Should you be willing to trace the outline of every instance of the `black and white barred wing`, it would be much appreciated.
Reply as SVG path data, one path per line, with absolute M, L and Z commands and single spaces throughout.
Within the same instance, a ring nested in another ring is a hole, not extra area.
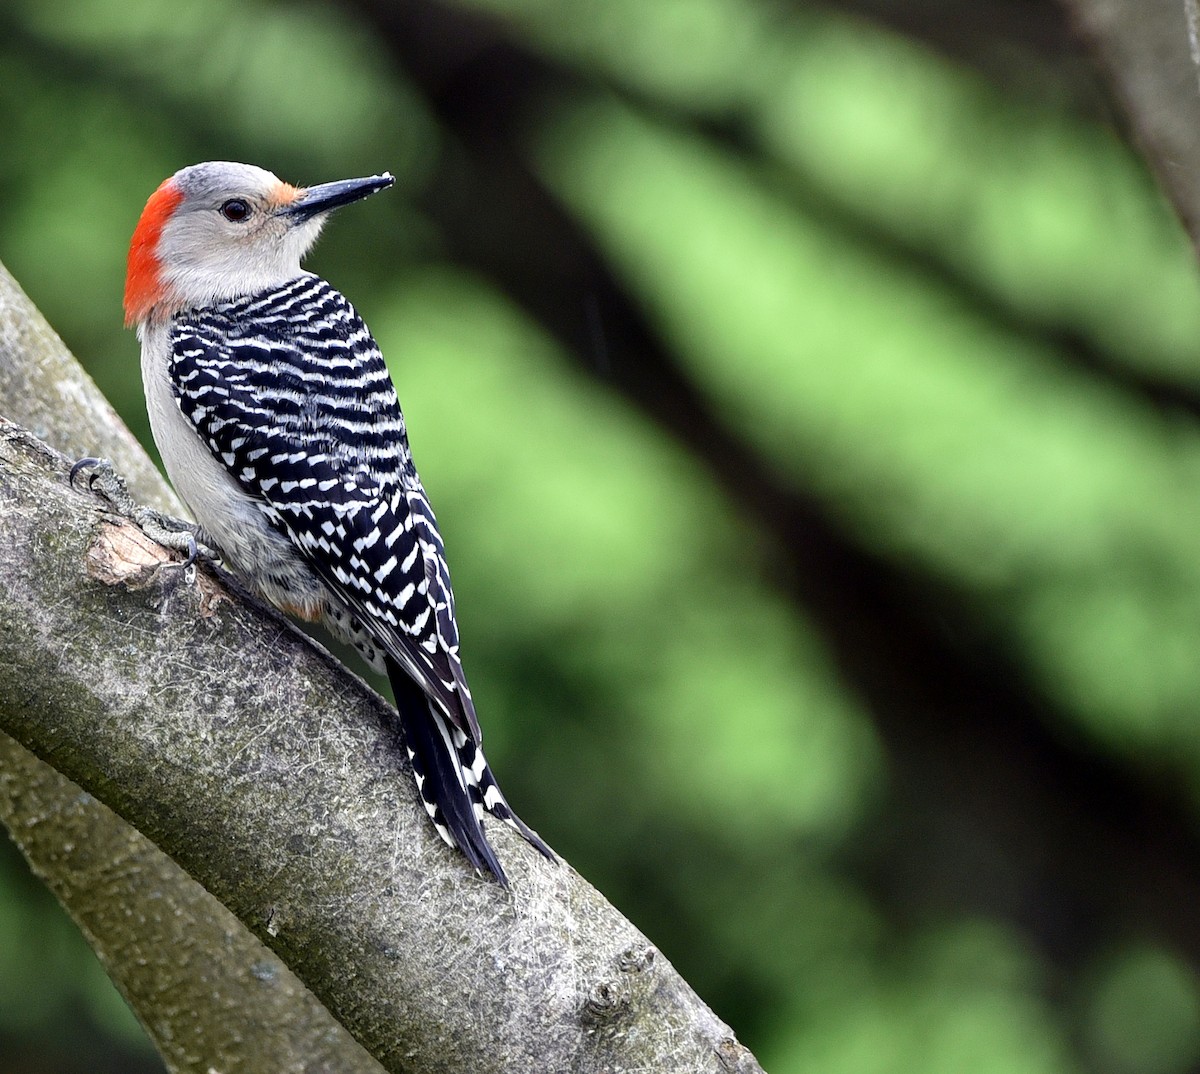
M 458 636 L 448 570 L 434 515 L 412 463 L 400 408 L 386 366 L 370 333 L 346 299 L 322 280 L 307 275 L 278 290 L 197 311 L 177 319 L 173 330 L 170 375 L 179 406 L 218 460 L 323 581 L 351 609 L 389 655 L 411 675 L 456 728 L 478 743 L 480 731 L 458 654 Z

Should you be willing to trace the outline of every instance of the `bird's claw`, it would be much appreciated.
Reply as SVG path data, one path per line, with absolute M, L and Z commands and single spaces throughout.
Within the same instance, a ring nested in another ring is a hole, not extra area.
M 68 480 L 71 487 L 76 487 L 77 478 L 80 472 L 85 469 L 107 468 L 111 469 L 111 463 L 105 459 L 94 457 L 82 457 L 71 467 Z M 92 489 L 97 474 L 93 474 L 88 477 L 87 488 Z
M 190 529 L 179 532 L 185 539 L 184 550 L 186 554 L 184 559 L 180 565 L 186 572 L 190 572 L 189 577 L 195 574 L 194 568 L 198 561 L 217 562 L 220 558 L 219 553 L 210 547 L 198 541 L 193 531 Z
M 68 480 L 71 487 L 78 487 L 79 474 L 86 469 L 93 471 L 87 476 L 86 489 L 103 497 L 116 512 L 132 520 L 138 507 L 130 495 L 124 480 L 115 470 L 110 460 L 103 458 L 85 457 L 80 459 L 71 467 Z
M 76 483 L 76 478 L 81 470 L 97 465 L 101 460 L 95 457 L 82 457 L 73 464 L 69 472 L 69 483 L 73 488 Z
M 115 471 L 110 460 L 84 456 L 73 465 L 69 473 L 69 483 L 75 488 L 80 472 L 87 468 L 93 470 L 87 480 L 87 488 L 105 499 L 117 513 L 133 522 L 148 537 L 163 547 L 184 553 L 185 558 L 180 562 L 165 563 L 163 567 L 181 567 L 189 583 L 195 576 L 195 566 L 198 560 L 214 562 L 221 558 L 217 552 L 197 539 L 197 527 L 192 523 L 166 515 L 152 508 L 137 504 L 129 494 L 125 481 Z

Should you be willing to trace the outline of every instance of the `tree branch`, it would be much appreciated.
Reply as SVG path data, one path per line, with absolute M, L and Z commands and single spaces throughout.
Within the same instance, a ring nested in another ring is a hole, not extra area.
M 151 1036 L 170 1071 L 275 1070 L 298 1074 L 334 1070 L 348 1074 L 382 1074 L 382 1069 L 278 959 L 197 883 L 127 823 L 6 735 L 0 734 L 0 818 L 36 872 L 70 913 Z
M 626 1070 L 755 1071 L 760 1067 L 645 939 L 568 867 L 547 863 L 504 826 L 491 832 L 514 882 L 511 894 L 480 878 L 436 837 L 417 800 L 390 707 L 289 625 L 205 572 L 190 586 L 158 547 L 65 483 L 66 462 L 15 425 L 2 423 L 0 441 L 0 665 L 13 669 L 0 690 L 0 728 L 125 817 L 175 859 L 275 951 L 386 1068 L 395 1071 L 622 1071 Z
M 1200 248 L 1200 70 L 1193 59 L 1189 37 L 1189 0 L 1061 0 L 1100 56 L 1141 148 L 1196 245 Z

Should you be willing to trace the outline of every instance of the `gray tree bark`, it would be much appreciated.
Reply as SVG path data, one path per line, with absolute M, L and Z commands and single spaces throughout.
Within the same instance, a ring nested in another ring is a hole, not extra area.
M 321 1003 L 387 1071 L 758 1071 L 759 1065 L 650 944 L 567 865 L 550 865 L 503 826 L 491 831 L 514 884 L 510 893 L 479 877 L 437 838 L 417 801 L 390 707 L 289 624 L 206 570 L 190 585 L 165 551 L 66 482 L 67 461 L 20 427 L 0 421 L 0 730 L 128 821 L 242 921 L 318 997 L 319 1005 L 298 989 L 285 1004 L 280 1048 L 290 1033 L 333 1034 L 326 1065 L 300 1066 L 234 1054 L 223 1070 L 371 1070 L 371 1065 L 322 1018 Z M 0 275 L 0 415 L 25 391 L 25 423 L 49 435 L 63 421 L 58 411 L 74 397 L 82 420 L 68 419 L 60 442 L 72 455 L 102 450 L 116 457 L 139 498 L 170 507 L 165 490 L 129 438 L 120 453 L 110 448 L 120 426 L 76 373 L 64 378 L 58 344 L 6 275 Z M 134 858 L 154 850 L 119 830 L 100 861 L 80 862 L 66 849 L 78 820 L 42 767 L 9 746 L 1 755 L 0 800 L 17 803 L 42 838 L 23 842 L 59 894 L 85 889 L 97 912 L 90 925 L 77 901 L 76 918 L 110 951 L 109 967 L 141 957 L 159 941 L 139 944 L 137 922 L 122 932 L 121 913 L 103 913 L 107 887 L 85 879 L 93 868 L 117 899 L 124 897 L 122 845 Z M 126 992 L 153 1034 L 158 1016 L 171 1035 L 185 1029 L 194 1003 L 197 1025 L 238 1020 L 237 1036 L 264 1032 L 246 1012 L 258 1005 L 275 966 L 201 893 L 167 871 L 163 886 L 195 922 L 210 918 L 204 949 L 228 934 L 241 945 L 206 1007 L 204 990 L 181 1004 L 166 994 L 186 971 Z M 19 815 L 6 807 L 3 817 L 19 831 Z M 217 1047 L 205 1030 L 194 1048 Z M 134 890 L 142 904 L 154 881 Z
M 1200 249 L 1200 65 L 1200 35 L 1200 17 L 1195 0 L 1061 0 L 1092 45 L 1129 120 L 1135 137 L 1195 244 Z

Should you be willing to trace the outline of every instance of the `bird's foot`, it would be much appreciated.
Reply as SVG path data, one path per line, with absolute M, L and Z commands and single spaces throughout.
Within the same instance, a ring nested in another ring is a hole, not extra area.
M 162 546 L 185 554 L 184 561 L 168 565 L 181 567 L 190 579 L 194 574 L 196 560 L 217 561 L 220 554 L 204 543 L 198 526 L 137 503 L 130 494 L 125 481 L 114 469 L 110 460 L 86 457 L 72 465 L 68 481 L 74 488 L 83 471 L 90 470 L 86 480 L 86 487 L 107 501 L 114 512 L 131 521 L 149 538 Z

